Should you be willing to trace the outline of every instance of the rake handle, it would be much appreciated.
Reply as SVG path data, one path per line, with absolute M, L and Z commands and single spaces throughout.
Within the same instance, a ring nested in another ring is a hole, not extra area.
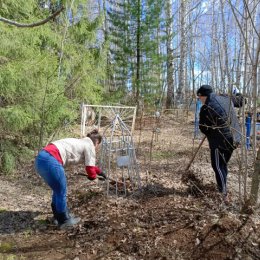
M 185 170 L 186 171 L 188 171 L 196 156 L 201 147 L 204 142 L 206 138 L 206 136 L 204 136 L 199 145 L 197 149 L 191 159 Z
M 123 182 L 114 180 L 115 179 L 108 178 L 107 180 L 112 184 L 118 183 L 119 184 L 123 184 Z M 83 173 L 79 173 L 76 175 L 87 177 L 87 175 Z M 99 179 L 98 176 L 97 178 Z

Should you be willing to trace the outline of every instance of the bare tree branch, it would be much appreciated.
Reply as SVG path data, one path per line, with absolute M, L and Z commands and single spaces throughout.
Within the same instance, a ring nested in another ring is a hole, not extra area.
M 26 28 L 30 27 L 34 27 L 42 25 L 46 23 L 61 13 L 64 9 L 63 5 L 61 8 L 56 11 L 50 16 L 43 20 L 35 23 L 29 24 L 22 24 L 5 18 L 1 17 L 0 16 L 0 21 L 1 21 L 8 24 L 13 25 L 17 27 L 21 27 L 23 28 L 28 27 Z
M 251 22 L 256 34 L 257 34 L 259 40 L 260 38 L 260 36 L 257 30 L 252 17 L 252 12 L 254 11 L 250 12 L 249 7 L 246 1 L 243 1 L 247 11 L 249 17 Z M 256 6 L 253 8 L 256 9 Z
M 231 10 L 233 14 L 238 26 L 243 37 L 246 49 L 249 56 L 249 58 L 251 62 L 252 63 L 253 63 L 253 59 L 250 53 L 250 49 L 247 42 L 245 34 L 240 22 L 239 21 L 237 15 L 236 15 L 234 7 L 231 1 L 229 0 L 228 1 L 228 2 L 231 8 Z

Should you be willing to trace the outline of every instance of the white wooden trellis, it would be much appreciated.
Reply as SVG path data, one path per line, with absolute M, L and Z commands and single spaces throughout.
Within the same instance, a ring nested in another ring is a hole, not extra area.
M 107 124 L 103 125 L 105 126 L 109 125 L 112 121 L 114 119 L 115 115 L 119 115 L 122 119 L 129 129 L 131 129 L 131 135 L 133 134 L 135 126 L 136 112 L 137 109 L 136 106 L 121 106 L 99 105 L 91 105 L 85 104 L 83 103 L 81 107 L 81 137 L 87 136 L 86 135 L 89 129 L 93 129 L 93 127 L 97 128 L 99 131 L 102 123 L 102 117 L 105 116 L 107 120 Z

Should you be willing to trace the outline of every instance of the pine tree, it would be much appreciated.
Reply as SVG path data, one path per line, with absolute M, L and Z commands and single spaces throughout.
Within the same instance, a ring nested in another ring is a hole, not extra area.
M 163 33 L 161 32 L 162 20 L 163 1 L 140 1 L 142 0 L 115 1 L 109 0 L 110 7 L 108 9 L 108 18 L 110 41 L 110 55 L 109 59 L 114 69 L 110 75 L 111 89 L 118 92 L 119 91 L 125 95 L 129 90 L 132 95 L 132 101 L 136 104 L 138 104 L 139 99 L 143 97 L 149 101 L 153 100 L 155 96 L 160 95 L 162 82 L 161 76 L 163 64 L 165 61 L 165 54 L 160 49 L 164 43 Z
M 60 16 L 42 26 L 31 28 L 18 28 L 0 22 L 0 38 L 1 42 L 0 57 L 0 122 L 1 126 L 0 133 L 0 154 L 2 171 L 11 172 L 17 157 L 25 147 L 32 149 L 41 147 L 61 128 L 75 121 L 79 114 L 79 106 L 82 101 L 92 103 L 99 102 L 102 97 L 102 89 L 101 82 L 103 78 L 105 69 L 104 54 L 105 50 L 96 44 L 95 32 L 102 22 L 102 16 L 90 22 L 86 14 L 85 1 L 63 1 L 67 9 Z M 38 1 L 28 0 L 22 5 L 16 0 L 8 0 L 0 4 L 0 16 L 22 23 L 31 23 L 47 17 L 58 8 L 59 1 L 51 1 L 51 5 L 42 5 Z M 71 9 L 71 16 L 67 15 Z

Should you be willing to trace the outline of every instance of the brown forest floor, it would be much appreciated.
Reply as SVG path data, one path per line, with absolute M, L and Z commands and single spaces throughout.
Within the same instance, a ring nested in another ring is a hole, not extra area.
M 174 119 L 171 115 L 163 116 L 160 125 L 160 133 L 157 141 L 152 136 L 152 129 L 154 125 L 149 122 L 142 122 L 142 128 L 135 131 L 136 150 L 142 178 L 143 190 L 125 198 L 107 197 L 97 182 L 92 182 L 76 175 L 85 167 L 79 167 L 68 170 L 68 203 L 73 212 L 82 218 L 81 224 L 73 229 L 65 231 L 59 230 L 51 224 L 50 197 L 50 192 L 41 179 L 34 173 L 33 160 L 27 165 L 20 166 L 19 173 L 12 177 L 0 176 L 0 259 L 56 260 L 60 259 L 87 260 L 101 259 L 144 260 L 154 259 L 158 260 L 179 259 L 260 259 L 260 218 L 258 209 L 247 214 L 241 211 L 238 194 L 238 150 L 234 153 L 229 166 L 230 171 L 228 179 L 228 185 L 232 199 L 231 205 L 224 206 L 216 190 L 214 175 L 210 165 L 208 142 L 204 143 L 189 172 L 197 178 L 182 178 L 184 170 L 200 140 L 193 141 L 193 126 L 191 121 L 182 122 Z M 253 169 L 249 159 L 249 176 Z

